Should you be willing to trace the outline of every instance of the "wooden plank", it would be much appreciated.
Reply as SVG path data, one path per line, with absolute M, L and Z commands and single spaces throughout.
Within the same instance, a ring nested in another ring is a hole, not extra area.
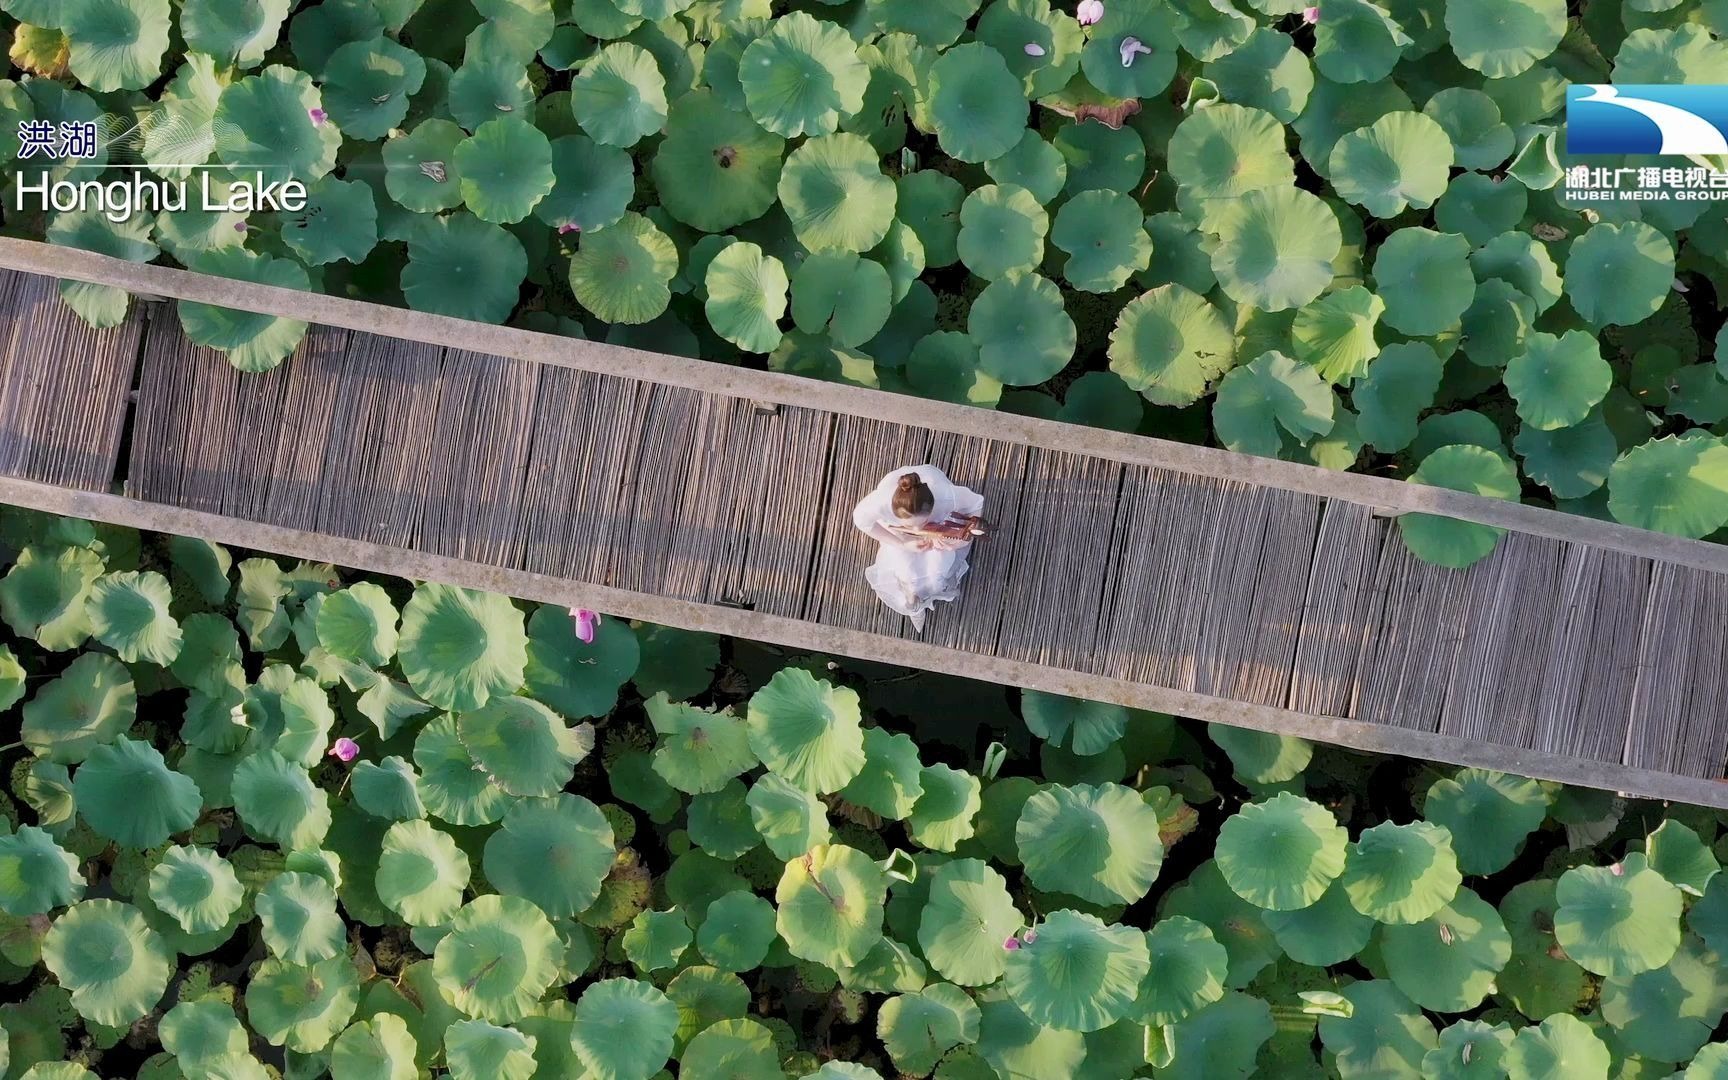
M 1387 529 L 1384 519 L 1375 518 L 1370 507 L 1333 498 L 1323 505 L 1304 601 L 1299 614 L 1299 627 L 1287 708 L 1333 716 L 1348 716 L 1367 635 L 1363 619 L 1381 603 L 1374 586 Z
M 1499 541 L 1504 553 L 1487 571 L 1473 576 L 1465 605 L 1471 616 L 1464 626 L 1464 635 L 1442 709 L 1440 732 L 1454 736 L 1526 745 L 1538 711 L 1540 680 L 1532 676 L 1541 668 L 1560 597 L 1560 573 L 1566 545 L 1548 539 L 1510 533 Z
M 54 279 L 7 273 L 3 288 L 4 324 L 0 324 L 0 432 L 0 473 L 85 490 L 107 490 L 114 480 L 130 392 L 139 356 L 145 321 L 142 305 L 134 304 L 124 324 L 104 331 L 91 328 L 62 301 Z
M 417 547 L 436 554 L 505 566 L 513 559 L 519 540 L 520 512 L 542 368 L 532 364 L 466 352 L 450 352 L 444 357 L 442 376 L 423 466 L 424 484 L 419 484 L 421 507 Z M 413 484 L 412 457 L 397 458 L 404 472 L 402 488 Z
M 178 329 L 177 320 L 157 319 L 150 323 L 143 346 L 125 489 L 129 497 L 215 513 L 222 509 L 233 463 L 235 387 L 239 373 L 229 365 L 199 354 Z M 265 374 L 257 377 L 281 386 L 281 375 Z M 188 414 L 200 414 L 200 423 L 189 423 Z
M 1376 608 L 1370 606 L 1362 623 L 1368 630 L 1352 697 L 1352 718 L 1429 731 L 1437 731 L 1446 691 L 1470 614 L 1464 602 L 1474 577 L 1491 571 L 1492 564 L 1506 556 L 1503 549 L 1464 571 L 1424 563 L 1405 548 L 1400 531 L 1389 529 L 1376 573 Z
M 1639 646 L 1625 759 L 1626 765 L 1715 779 L 1721 777 L 1728 748 L 1728 703 L 1724 698 L 1728 683 L 1724 676 L 1725 628 L 1728 624 L 1728 589 L 1721 575 L 1660 564 L 1654 566 Z
M 1648 560 L 1579 545 L 1569 545 L 1561 570 L 1560 597 L 1540 678 L 1539 709 L 1529 745 L 1534 749 L 1620 765 L 1624 757 L 1643 622 L 1651 584 L 1651 566 Z
M 717 600 L 779 615 L 795 616 L 802 612 L 811 588 L 817 549 L 823 532 L 834 431 L 834 415 L 822 411 L 784 407 L 770 411 L 739 401 L 736 427 L 750 455 L 736 467 L 735 511 L 730 518 L 738 532 L 724 537 L 729 555 L 727 576 L 717 580 Z
M 1289 687 L 1302 605 L 1315 548 L 1320 514 L 1320 499 L 1300 493 L 1260 488 L 1264 495 L 1264 522 L 1251 565 L 1238 561 L 1219 564 L 1214 567 L 1211 618 L 1203 630 L 1201 649 L 1210 661 L 1198 670 L 1197 691 L 1267 705 L 1282 704 Z
M 704 397 L 684 388 L 649 386 L 645 413 L 635 430 L 637 447 L 628 460 L 629 467 L 618 476 L 619 494 L 613 514 L 612 549 L 604 582 L 625 589 L 659 594 L 665 587 L 665 578 L 682 543 L 706 544 L 706 538 L 682 532 L 680 526 L 685 502 L 692 496 L 691 475 L 703 471 L 711 462 L 696 459 L 699 426 L 715 421 L 717 409 L 703 407 Z
M 1014 552 L 997 655 L 1089 672 L 1103 665 L 1098 650 L 1106 577 L 1125 466 L 1079 455 L 1039 450 L 1031 453 L 1020 517 L 1020 536 Z
M 316 529 L 326 479 L 324 472 L 342 392 L 344 365 L 350 333 L 315 326 L 294 353 L 262 378 L 254 373 L 233 372 L 232 440 L 226 457 L 207 466 L 227 474 L 223 505 L 227 513 L 284 527 Z M 208 350 L 195 350 L 202 362 L 227 365 L 225 358 Z M 189 428 L 201 421 L 195 408 L 181 419 Z

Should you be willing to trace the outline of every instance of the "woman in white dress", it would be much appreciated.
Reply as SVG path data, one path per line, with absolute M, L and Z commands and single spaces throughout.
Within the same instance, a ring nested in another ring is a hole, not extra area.
M 926 464 L 896 470 L 888 475 L 854 508 L 854 526 L 880 543 L 879 555 L 864 575 L 882 601 L 892 609 L 909 617 L 921 633 L 925 615 L 937 601 L 953 601 L 968 570 L 968 558 L 973 534 L 981 534 L 981 527 L 959 530 L 963 535 L 948 535 L 936 529 L 956 520 L 980 518 L 983 508 L 983 496 L 967 488 L 953 484 L 939 468 Z

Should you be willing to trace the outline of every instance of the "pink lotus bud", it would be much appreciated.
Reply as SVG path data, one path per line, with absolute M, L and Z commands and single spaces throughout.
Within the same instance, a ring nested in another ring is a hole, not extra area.
M 1625 870 L 1623 863 L 1617 862 L 1609 867 L 1612 874 L 1617 877 L 1624 876 Z
M 328 119 L 328 114 L 321 108 L 313 108 L 308 110 L 308 114 L 315 126 L 322 126 Z
M 1037 933 L 1034 929 L 1028 928 L 1021 936 L 1024 944 L 1029 946 L 1035 943 L 1038 937 Z
M 354 740 L 344 737 L 336 740 L 329 749 L 328 756 L 336 758 L 345 763 L 352 762 L 359 754 L 360 748 Z
M 247 222 L 241 221 L 235 223 L 233 227 L 235 232 L 245 234 L 248 230 Z
M 557 230 L 560 235 L 564 235 L 573 232 L 580 232 L 580 225 L 567 222 L 560 225 Z
M 573 608 L 570 613 L 575 623 L 576 636 L 585 644 L 593 644 L 601 616 L 592 610 Z
M 1021 946 L 1020 941 L 1015 936 L 1010 936 L 1004 940 L 1002 947 L 1008 951 L 1017 951 Z
M 1320 16 L 1320 8 L 1316 6 L 1305 7 L 1302 13 L 1302 19 L 1305 25 L 1314 25 L 1318 23 Z
M 1098 23 L 1104 17 L 1104 8 L 1102 0 L 1081 0 L 1076 9 L 1076 20 L 1082 26 L 1089 26 Z
M 1151 54 L 1152 50 L 1138 39 L 1130 36 L 1123 39 L 1119 46 L 1119 54 L 1121 58 L 1121 63 L 1124 68 L 1131 67 L 1137 54 Z
M 1023 50 L 1027 56 L 1040 57 L 1045 55 L 1046 51 L 1043 46 L 1033 42 L 1029 42 L 1024 45 Z

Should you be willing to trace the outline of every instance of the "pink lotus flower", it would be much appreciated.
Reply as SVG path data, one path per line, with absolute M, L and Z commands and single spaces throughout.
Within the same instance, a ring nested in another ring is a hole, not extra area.
M 1016 951 L 1022 946 L 1017 937 L 1011 935 L 1004 940 L 1002 947 L 1008 951 Z
M 1027 56 L 1042 57 L 1047 53 L 1044 47 L 1034 42 L 1029 42 L 1024 45 L 1023 50 Z
M 1089 26 L 1098 23 L 1104 17 L 1104 8 L 1102 0 L 1081 0 L 1076 9 L 1076 20 L 1082 26 Z
M 315 126 L 322 126 L 328 119 L 328 115 L 326 111 L 321 108 L 314 108 L 308 110 L 308 115 Z
M 1123 39 L 1119 46 L 1122 67 L 1127 68 L 1132 66 L 1136 55 L 1141 54 L 1151 55 L 1152 50 L 1138 39 L 1131 36 Z
M 576 636 L 585 644 L 590 644 L 594 642 L 601 617 L 598 613 L 587 609 L 572 608 L 570 613 L 575 623 Z
M 235 223 L 233 227 L 235 232 L 245 234 L 248 230 L 247 222 L 241 221 Z
M 327 752 L 327 756 L 333 757 L 345 763 L 350 763 L 359 755 L 360 747 L 354 740 L 344 737 L 336 739 Z
M 558 234 L 563 235 L 573 232 L 580 232 L 580 226 L 573 223 L 566 222 L 558 227 Z
M 1314 25 L 1318 23 L 1320 16 L 1320 10 L 1319 6 L 1311 6 L 1304 8 L 1302 14 L 1302 19 L 1305 25 Z

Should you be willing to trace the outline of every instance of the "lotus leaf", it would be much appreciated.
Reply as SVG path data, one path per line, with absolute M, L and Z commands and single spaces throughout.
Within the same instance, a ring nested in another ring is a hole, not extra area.
M 1066 910 L 1053 912 L 1036 927 L 1035 942 L 1007 952 L 1004 984 L 1011 999 L 1031 1022 L 1068 1030 L 1093 1032 L 1116 1022 L 1131 1011 L 1150 963 L 1145 935 L 1128 927 L 1108 925 L 1091 915 Z
M 329 829 L 332 819 L 327 792 L 313 784 L 305 769 L 272 750 L 266 749 L 247 755 L 234 769 L 232 783 L 234 806 L 249 833 L 288 849 L 317 847 Z
M 759 967 L 777 939 L 774 907 L 765 900 L 748 891 L 729 892 L 710 904 L 697 931 L 696 943 L 704 959 L 715 967 L 727 972 L 745 972 Z
M 1474 1008 L 1494 987 L 1495 978 L 1511 958 L 1512 942 L 1497 911 L 1469 889 L 1460 889 L 1454 898 L 1428 919 L 1412 924 L 1384 926 L 1380 932 L 1380 952 L 1389 977 L 1412 1001 L 1436 1012 L 1461 1012 Z
M 1247 364 L 1227 372 L 1218 387 L 1212 416 L 1220 442 L 1233 451 L 1276 457 L 1284 450 L 1286 432 L 1298 445 L 1331 431 L 1334 421 L 1334 395 L 1313 367 L 1293 360 L 1279 352 L 1268 352 Z
M 137 696 L 133 680 L 124 665 L 104 654 L 87 653 L 73 660 L 58 676 L 42 687 L 22 708 L 21 741 L 36 756 L 65 765 L 85 761 L 95 749 L 111 742 L 135 721 Z
M 1234 364 L 1236 343 L 1233 335 L 1216 308 L 1184 285 L 1161 285 L 1130 302 L 1122 311 L 1109 339 L 1109 368 L 1154 404 L 1182 407 L 1191 404 L 1207 393 L 1214 381 Z
M 839 790 L 861 772 L 865 760 L 858 694 L 851 689 L 822 682 L 800 668 L 784 668 L 750 699 L 747 709 L 750 748 L 768 768 L 798 786 L 818 794 Z
M 1327 809 L 1310 800 L 1285 792 L 1261 803 L 1249 804 L 1221 825 L 1217 845 L 1217 866 L 1233 891 L 1260 907 L 1277 911 L 1296 910 L 1316 903 L 1344 868 L 1348 834 Z
M 1626 1050 L 1650 1061 L 1680 1063 L 1689 1060 L 1704 1046 L 1728 1009 L 1728 983 L 1723 980 L 1718 957 L 1695 938 L 1688 936 L 1667 966 L 1635 975 L 1604 979 L 1601 1002 L 1602 1017 L 1613 1027 Z
M 1412 40 L 1384 7 L 1366 0 L 1343 0 L 1328 4 L 1325 16 L 1316 22 L 1314 45 L 1314 63 L 1323 76 L 1336 82 L 1348 84 L 1380 81 L 1388 76 Z
M 842 845 L 819 846 L 787 864 L 776 889 L 777 929 L 794 956 L 833 967 L 858 965 L 882 937 L 882 920 L 887 880 L 881 869 L 862 851 Z
M 1417 1075 L 1422 1059 L 1438 1044 L 1434 1026 L 1398 988 L 1386 980 L 1370 980 L 1345 986 L 1339 993 L 1352 1005 L 1349 1016 L 1323 1015 L 1318 1022 L 1319 1036 L 1332 1065 L 1340 1077 Z
M 569 782 L 577 765 L 593 747 L 593 730 L 588 724 L 572 728 L 549 709 L 532 699 L 517 697 L 494 697 L 478 708 L 458 714 L 456 727 L 458 737 L 478 768 L 496 785 L 511 796 L 554 796 Z
M 859 57 L 855 43 L 840 27 L 800 11 L 775 19 L 769 32 L 756 38 L 741 54 L 738 76 L 750 114 L 766 131 L 785 137 L 830 135 L 839 129 L 840 121 L 862 108 L 870 72 Z
M 725 339 L 746 352 L 771 352 L 780 345 L 783 336 L 777 322 L 786 312 L 789 281 L 782 263 L 753 243 L 738 241 L 728 245 L 710 261 L 704 279 L 707 296 L 705 308 L 710 326 Z
M 450 1025 L 444 1036 L 445 1057 L 453 1080 L 529 1080 L 537 1071 L 536 1057 L 537 1039 L 511 1027 L 501 1027 L 482 1020 L 463 1020 Z
M 1352 904 L 1361 912 L 1387 924 L 1416 924 L 1438 913 L 1456 894 L 1461 878 L 1448 829 L 1428 822 L 1419 821 L 1404 825 L 1387 822 L 1364 831 L 1350 847 L 1341 882 Z
M 571 1038 L 584 1069 L 597 1080 L 646 1080 L 659 1070 L 673 1051 L 673 1038 L 679 1023 L 679 1008 L 662 991 L 648 983 L 630 979 L 616 978 L 593 983 L 585 990 L 575 1006 Z
M 57 213 L 46 231 L 46 239 L 51 243 L 136 262 L 149 262 L 159 255 L 159 247 L 150 239 L 150 224 L 148 218 L 134 218 L 115 224 L 104 214 L 92 209 L 80 209 L 67 213 Z M 130 294 L 116 287 L 63 280 L 58 287 L 65 302 L 88 323 L 99 329 L 113 328 L 125 323 L 130 307 Z
M 149 744 L 122 737 L 111 743 L 93 748 L 72 780 L 79 813 L 97 834 L 128 847 L 147 848 L 159 846 L 171 835 L 191 828 L 198 817 L 202 801 L 198 786 L 189 778 L 168 768 L 159 751 Z
M 526 900 L 513 896 L 481 895 L 463 906 L 449 922 L 449 933 L 438 942 L 433 960 L 441 992 L 459 1009 L 480 1019 L 506 1024 L 527 1014 L 556 977 L 560 946 L 554 929 L 541 910 Z
M 917 748 L 909 736 L 872 727 L 863 729 L 865 760 L 862 768 L 839 792 L 841 799 L 892 820 L 902 820 L 908 816 L 922 792 L 921 769 Z
M 379 1013 L 371 1018 L 353 1023 L 332 1043 L 330 1065 L 332 1080 L 413 1080 L 418 1075 L 415 1063 L 418 1045 L 402 1018 L 390 1013 Z
M 825 806 L 811 793 L 795 786 L 775 773 L 767 773 L 755 781 L 747 795 L 747 804 L 755 830 L 779 860 L 797 859 L 817 845 L 829 843 L 830 835 Z
M 42 915 L 54 907 L 76 903 L 83 894 L 85 883 L 79 872 L 79 859 L 59 846 L 50 834 L 35 826 L 26 825 L 7 835 L 0 835 L 0 910 L 13 917 Z
M 882 173 L 873 149 L 859 136 L 844 133 L 809 139 L 788 156 L 776 187 L 783 207 L 800 243 L 811 251 L 867 251 L 884 241 L 895 215 L 896 191 L 893 181 Z
M 381 151 L 386 170 L 385 183 L 388 194 L 405 209 L 422 213 L 448 209 L 460 205 L 462 198 L 460 175 L 455 162 L 455 150 L 467 137 L 459 126 L 446 119 L 427 119 L 407 134 L 388 139 Z
M 979 347 L 979 367 L 989 376 L 1007 385 L 1035 385 L 1064 368 L 1072 357 L 1076 343 L 1076 328 L 1064 309 L 1059 290 L 1049 281 L 1033 273 L 1013 274 L 989 285 L 974 302 L 967 316 L 967 331 Z
M 287 0 L 187 0 L 180 11 L 180 28 L 188 48 L 243 68 L 253 67 L 262 62 L 266 53 L 276 42 L 292 4 Z
M 1686 536 L 1703 537 L 1728 523 L 1728 446 L 1701 429 L 1657 439 L 1631 449 L 1616 460 L 1608 474 L 1609 508 L 1614 517 L 1625 524 Z
M 1102 752 L 1119 741 L 1128 727 L 1129 711 L 1122 706 L 1060 696 L 1028 689 L 1022 696 L 1022 714 L 1028 728 L 1037 736 L 1058 747 L 1068 746 L 1077 754 L 1090 755 Z
M 273 181 L 295 178 L 308 182 L 321 178 L 335 168 L 337 151 L 343 137 L 334 125 L 317 123 L 315 116 L 323 113 L 321 96 L 306 73 L 282 66 L 269 66 L 260 73 L 233 82 L 222 91 L 214 116 L 215 148 L 220 160 L 233 169 L 260 173 Z
M 646 323 L 664 311 L 670 299 L 669 283 L 677 272 L 678 256 L 674 244 L 648 218 L 628 212 L 616 224 L 583 235 L 579 252 L 570 260 L 570 286 L 582 306 L 608 322 L 630 324 Z
M 773 1034 L 761 1024 L 751 1019 L 726 1019 L 711 1025 L 694 1036 L 688 1043 L 680 1060 L 680 1072 L 695 1076 L 727 1077 L 731 1080 L 784 1080 L 785 1074 L 781 1068 Z
M 408 243 L 408 261 L 401 274 L 401 286 L 410 308 L 483 322 L 503 322 L 514 305 L 527 270 L 527 256 L 520 242 L 509 231 L 464 212 L 423 222 Z M 407 611 L 415 607 L 412 600 L 404 614 L 404 639 L 408 630 Z M 447 613 L 453 604 L 442 601 L 436 606 Z M 455 617 L 447 614 L 439 618 L 454 625 Z
M 321 877 L 306 873 L 290 872 L 277 875 L 256 895 L 254 902 L 262 927 L 262 937 L 273 955 L 291 964 L 308 965 L 345 953 L 346 928 L 338 914 L 336 895 L 330 884 Z
M 1436 781 L 1428 790 L 1424 807 L 1424 817 L 1450 830 L 1461 871 L 1469 875 L 1485 875 L 1498 872 L 1510 864 L 1527 837 L 1545 821 L 1552 796 L 1538 781 L 1476 768 L 1464 768 L 1449 778 Z
M 182 1000 L 162 1017 L 159 1029 L 163 1046 L 178 1059 L 182 1072 L 187 1067 L 208 1066 L 212 1060 L 247 1052 L 250 1039 L 230 1006 L 219 1000 L 204 999 L 195 1001 Z
M 534 90 L 523 64 L 505 54 L 488 57 L 469 56 L 449 78 L 447 92 L 448 114 L 471 133 L 488 121 L 503 115 L 526 115 L 533 102 Z M 636 103 L 631 89 L 617 69 L 608 66 L 607 73 L 587 82 L 573 81 L 573 105 L 576 85 L 583 86 L 585 100 L 593 110 L 618 128 L 626 127 L 635 114 L 630 109 Z M 636 70 L 620 64 L 634 76 Z M 650 63 L 646 71 L 657 75 Z M 583 112 L 577 111 L 577 120 L 583 119 Z
M 1607 1080 L 1611 1061 L 1609 1049 L 1584 1022 L 1571 1015 L 1558 1014 L 1517 1032 L 1502 1061 L 1508 1075 L 1523 1080 Z
M 1318 298 L 1334 276 L 1333 262 L 1343 242 L 1337 221 L 1318 197 L 1296 188 L 1278 186 L 1255 190 L 1210 213 L 1208 225 L 1219 237 L 1211 252 L 1212 268 L 1224 292 L 1236 301 L 1270 312 L 1303 306 Z
M 167 0 L 80 0 L 66 5 L 57 21 L 70 45 L 69 65 L 73 74 L 88 88 L 101 92 L 144 89 L 157 79 L 170 42 L 171 11 Z
M 1295 177 L 1291 161 L 1285 149 L 1283 128 L 1271 114 L 1259 109 L 1233 104 L 1220 104 L 1192 113 L 1177 126 L 1167 146 L 1169 172 L 1184 195 L 1203 204 L 1211 200 L 1232 200 L 1261 189 L 1293 186 Z
M 920 775 L 921 793 L 906 821 L 908 832 L 915 842 L 928 849 L 939 851 L 953 851 L 960 842 L 972 836 L 974 829 L 973 820 L 981 806 L 981 788 L 976 776 L 940 764 L 924 767 Z
M 498 830 L 486 839 L 484 854 L 485 877 L 504 894 L 525 897 L 553 917 L 569 917 L 588 909 L 602 893 L 602 886 L 616 854 L 613 827 L 595 804 L 580 796 L 560 794 L 549 800 L 526 799 L 509 808 Z
M 977 1004 L 960 989 L 944 982 L 921 990 L 892 997 L 883 1003 L 878 1014 L 876 1029 L 897 1068 L 904 1072 L 921 1073 L 933 1069 L 946 1053 L 954 1047 L 974 1043 L 978 1039 L 980 1014 Z
M 1178 915 L 1159 920 L 1145 935 L 1151 965 L 1141 984 L 1133 1017 L 1149 1026 L 1176 1024 L 1224 996 L 1224 980 L 1228 966 L 1228 953 L 1203 923 Z
M 419 820 L 393 823 L 385 834 L 378 859 L 375 883 L 379 899 L 412 926 L 438 926 L 447 923 L 461 906 L 463 893 L 469 883 L 470 867 L 468 856 L 444 833 Z
M 994 282 L 1011 273 L 1033 270 L 1042 259 L 1049 222 L 1039 201 L 1026 189 L 1010 184 L 984 186 L 968 195 L 960 210 L 961 225 L 957 245 L 961 260 L 973 274 Z
M 478 219 L 497 224 L 511 224 L 525 220 L 556 185 L 551 142 L 525 118 L 505 116 L 486 121 L 454 149 L 453 160 L 459 176 L 462 199 Z
M 175 920 L 186 933 L 195 935 L 213 933 L 227 926 L 245 898 L 233 865 L 209 848 L 176 846 L 168 848 L 148 876 L 148 893 L 152 904 Z
M 1375 328 L 1385 310 L 1385 300 L 1359 285 L 1324 294 L 1298 311 L 1291 329 L 1292 345 L 1297 359 L 1313 366 L 1322 378 L 1336 385 L 1348 385 L 1367 371 L 1369 363 L 1379 351 L 1375 338 Z
M 182 301 L 178 306 L 180 320 L 187 337 L 195 343 L 228 353 L 229 362 L 242 371 L 261 372 L 274 368 L 296 350 L 306 334 L 306 323 L 267 315 Z M 191 268 L 200 272 L 269 286 L 305 290 L 311 286 L 305 270 L 294 260 L 249 252 L 237 247 L 205 251 L 193 258 Z
M 620 939 L 626 958 L 641 972 L 652 972 L 676 967 L 693 940 L 692 933 L 681 912 L 675 909 L 667 911 L 640 911 Z
M 1263 919 L 1282 950 L 1298 962 L 1318 967 L 1339 963 L 1357 954 L 1369 943 L 1375 924 L 1374 920 L 1356 910 L 1342 884 L 1334 882 L 1318 900 L 1309 906 L 1291 911 L 1266 911 Z
M 1075 288 L 1104 294 L 1121 287 L 1133 274 L 1148 267 L 1153 244 L 1143 229 L 1140 209 L 1133 200 L 1114 190 L 1086 190 L 1064 203 L 1058 212 L 1051 234 L 1052 244 L 1069 255 L 1062 275 Z
M 1025 129 L 1029 106 L 1019 79 L 996 50 L 978 41 L 946 49 L 930 66 L 924 91 L 934 132 L 943 152 L 959 161 L 981 163 L 1001 156 L 1016 145 Z
M 1269 27 L 1259 27 L 1236 49 L 1204 65 L 1203 72 L 1217 87 L 1225 100 L 1261 109 L 1270 113 L 1287 125 L 1302 113 L 1315 82 L 1313 70 L 1307 56 L 1293 45 L 1290 37 Z
M 677 220 L 709 233 L 719 233 L 760 217 L 772 207 L 781 170 L 784 140 L 759 128 L 747 115 L 725 105 L 711 92 L 698 91 L 677 100 L 670 109 L 665 136 L 653 158 L 653 173 L 664 208 Z
M 1164 850 L 1159 835 L 1157 814 L 1134 790 L 1114 784 L 1065 786 L 1053 785 L 1029 797 L 1015 826 L 1018 852 L 1030 881 L 1039 888 L 1066 893 L 1099 904 L 1132 903 L 1146 894 L 1162 865 Z
M 926 170 L 903 176 L 897 182 L 897 217 L 915 232 L 924 248 L 927 265 L 934 268 L 950 265 L 958 259 L 957 239 L 959 228 L 959 212 L 967 192 L 959 182 L 943 173 Z
M 41 941 L 42 962 L 71 996 L 72 1005 L 84 1019 L 112 1027 L 125 1027 L 149 1013 L 164 995 L 173 966 L 172 953 L 135 907 L 112 900 L 98 899 L 77 902 L 56 918 Z
M 1633 854 L 1612 868 L 1581 866 L 1567 871 L 1557 881 L 1555 894 L 1558 907 L 1553 920 L 1554 936 L 1569 957 L 1588 970 L 1604 976 L 1630 976 L 1665 966 L 1681 945 L 1680 915 L 1684 894 L 1648 866 L 1643 854 Z
M 400 642 L 400 660 L 404 676 L 419 695 L 438 708 L 462 711 L 476 710 L 495 695 L 508 695 L 522 684 L 527 644 L 520 613 L 504 597 L 435 584 L 418 586 L 403 611 Z
M 988 176 L 999 185 L 1012 185 L 1027 189 L 1042 206 L 1053 203 L 1062 192 L 1067 172 L 1067 165 L 1062 153 L 1035 131 L 1028 128 L 1022 135 L 1019 142 L 1004 154 L 985 163 L 984 167 Z M 903 204 L 901 212 L 902 219 L 906 216 L 906 208 Z M 902 203 L 907 201 L 903 194 Z

